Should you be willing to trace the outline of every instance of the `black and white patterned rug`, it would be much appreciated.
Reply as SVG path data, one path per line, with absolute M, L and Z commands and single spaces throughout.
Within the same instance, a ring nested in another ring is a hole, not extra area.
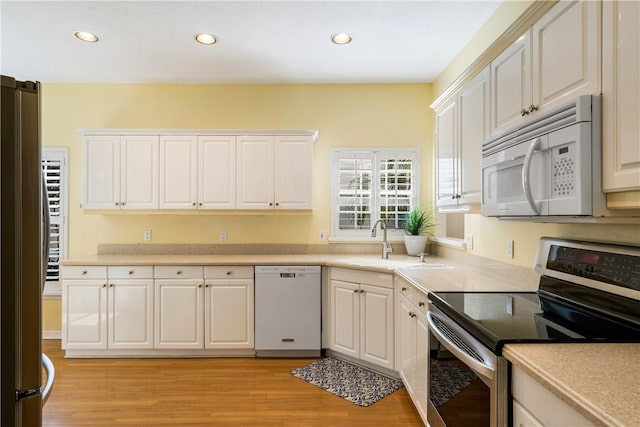
M 401 381 L 331 357 L 325 357 L 315 362 L 293 370 L 291 374 L 305 381 L 353 403 L 364 407 L 369 406 L 404 386 Z

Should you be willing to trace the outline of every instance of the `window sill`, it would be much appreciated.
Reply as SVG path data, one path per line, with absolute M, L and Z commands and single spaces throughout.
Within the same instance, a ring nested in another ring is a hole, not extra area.
M 378 237 L 374 238 L 369 237 L 345 236 L 330 236 L 328 239 L 329 242 L 346 243 L 367 243 L 378 244 L 382 243 L 382 238 Z M 388 236 L 387 242 L 392 243 L 400 243 L 404 241 L 402 236 Z

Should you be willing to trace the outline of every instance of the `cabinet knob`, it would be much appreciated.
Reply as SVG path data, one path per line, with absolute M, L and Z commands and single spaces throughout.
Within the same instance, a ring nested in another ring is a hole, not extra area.
M 183 272 L 180 270 L 175 273 L 178 275 L 182 275 Z
M 105 283 L 101 285 L 102 288 L 106 288 L 107 284 Z
M 359 294 L 360 292 L 361 294 L 365 292 L 364 290 L 359 290 Z
M 536 106 L 532 104 L 531 104 L 528 110 L 528 113 L 532 113 L 538 110 L 537 106 Z
M 112 283 L 108 285 L 110 286 L 109 287 L 111 288 L 115 285 Z
M 269 206 L 273 206 L 273 203 L 271 202 L 270 201 Z
M 129 270 L 128 273 L 128 275 L 133 275 L 134 274 L 134 270 Z
M 279 203 L 277 201 L 275 205 L 278 206 L 279 206 Z
M 201 203 L 200 201 L 199 206 L 202 206 L 202 202 Z
M 401 291 L 404 292 L 408 291 L 407 290 L 407 288 L 406 287 L 402 287 Z
M 357 293 L 360 291 L 356 289 L 352 292 Z
M 455 197 L 457 199 L 461 198 L 461 195 L 460 194 L 456 194 Z
M 202 288 L 203 286 L 204 285 L 200 284 L 199 283 L 198 288 Z
M 87 270 L 82 270 L 81 273 L 81 275 L 86 275 L 87 274 Z
M 425 306 L 425 302 L 421 301 L 419 301 L 418 305 L 419 307 L 423 307 Z
M 120 205 L 119 202 L 115 202 L 115 205 L 118 206 Z
M 196 206 L 196 202 L 194 202 L 193 201 L 192 206 Z
M 123 207 L 126 203 L 127 202 L 122 202 L 121 204 Z
M 412 312 L 409 312 L 409 316 L 412 318 L 415 318 L 416 316 L 416 314 Z
M 530 113 L 525 109 L 523 108 L 520 113 L 522 117 L 524 117 Z
M 232 272 L 231 271 L 227 271 L 226 274 L 228 276 L 232 275 Z

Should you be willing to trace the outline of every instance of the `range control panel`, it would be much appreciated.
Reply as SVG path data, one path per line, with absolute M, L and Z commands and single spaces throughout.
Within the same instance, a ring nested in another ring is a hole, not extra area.
M 610 252 L 593 249 L 579 248 L 560 245 L 551 245 L 549 251 L 546 267 L 548 269 L 616 285 L 635 290 L 640 290 L 640 256 Z

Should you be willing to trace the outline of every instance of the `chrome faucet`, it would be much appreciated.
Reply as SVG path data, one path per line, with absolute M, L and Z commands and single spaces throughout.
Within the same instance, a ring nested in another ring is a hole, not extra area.
M 393 248 L 387 241 L 387 227 L 385 222 L 380 218 L 374 225 L 371 231 L 371 237 L 375 239 L 378 223 L 383 231 L 383 235 L 382 258 L 384 259 L 388 259 L 388 254 L 393 252 Z

